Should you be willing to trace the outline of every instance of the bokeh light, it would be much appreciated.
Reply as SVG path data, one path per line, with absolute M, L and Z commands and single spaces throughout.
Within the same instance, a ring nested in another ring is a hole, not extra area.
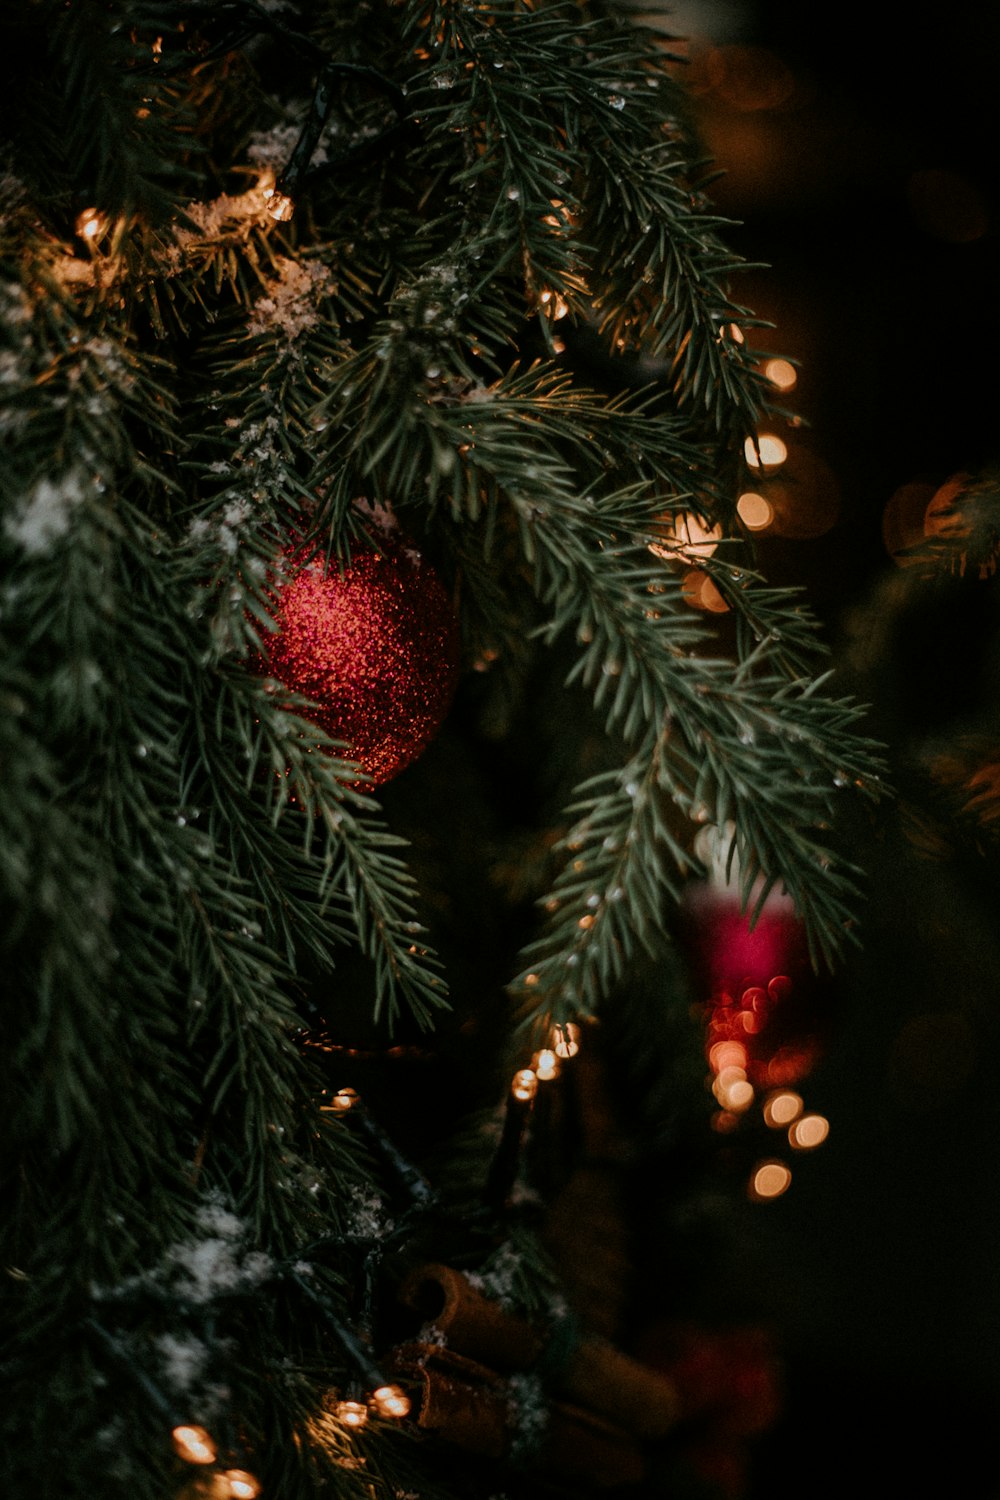
M 760 433 L 755 440 L 747 437 L 744 447 L 745 458 L 748 466 L 754 469 L 776 468 L 784 464 L 788 456 L 788 449 L 784 439 L 773 433 Z
M 753 491 L 746 491 L 740 495 L 737 505 L 737 512 L 744 525 L 751 531 L 761 531 L 769 528 L 774 516 L 773 507 L 765 496 Z
M 685 573 L 682 582 L 682 596 L 687 604 L 694 608 L 713 613 L 723 613 L 728 611 L 729 606 L 714 582 L 706 573 L 696 568 Z
M 798 379 L 798 373 L 795 366 L 788 360 L 776 357 L 768 359 L 763 366 L 763 372 L 766 379 L 778 390 L 782 392 L 791 391 L 796 386 Z
M 537 1091 L 538 1079 L 535 1073 L 530 1069 L 521 1069 L 514 1074 L 511 1086 L 511 1095 L 520 1102 L 525 1103 L 533 1099 Z
M 722 528 L 709 522 L 691 511 L 678 514 L 668 514 L 660 518 L 666 534 L 663 540 L 648 544 L 648 551 L 666 560 L 694 560 L 712 555 L 723 536 Z
M 741 45 L 726 45 L 712 48 L 694 59 L 695 67 L 694 89 L 738 113 L 755 113 L 778 109 L 791 103 L 796 90 L 795 77 L 785 62 L 773 52 L 761 46 Z
M 261 1494 L 261 1486 L 256 1477 L 247 1471 L 238 1469 L 228 1469 L 223 1472 L 223 1478 L 227 1481 L 229 1488 L 229 1494 L 233 1500 L 254 1500 Z
M 337 1402 L 334 1409 L 336 1415 L 344 1425 L 354 1429 L 360 1428 L 366 1425 L 368 1421 L 368 1409 L 366 1403 L 355 1399 L 345 1399 Z
M 175 1450 L 180 1457 L 190 1464 L 209 1464 L 215 1461 L 217 1454 L 217 1447 L 205 1428 L 195 1425 L 178 1425 L 173 1429 L 172 1436 Z
M 769 1201 L 781 1196 L 790 1186 L 792 1174 L 790 1169 L 785 1163 L 775 1160 L 758 1163 L 751 1176 L 750 1187 L 750 1197 L 756 1201 Z
M 803 1115 L 790 1127 L 788 1136 L 791 1146 L 798 1150 L 811 1150 L 823 1143 L 829 1134 L 829 1122 L 825 1117 L 819 1114 L 812 1113 Z
M 771 1128 L 785 1128 L 798 1118 L 803 1109 L 803 1101 L 800 1095 L 790 1090 L 780 1090 L 770 1094 L 765 1101 L 763 1112 L 765 1123 Z

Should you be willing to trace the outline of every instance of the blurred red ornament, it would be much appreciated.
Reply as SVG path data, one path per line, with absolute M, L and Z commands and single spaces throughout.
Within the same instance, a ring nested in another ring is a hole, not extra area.
M 748 1493 L 751 1474 L 751 1441 L 774 1426 L 782 1414 L 784 1387 L 783 1366 L 773 1332 L 759 1325 L 713 1329 L 682 1321 L 662 1321 L 645 1330 L 635 1351 L 636 1357 L 670 1379 L 677 1388 L 681 1417 L 674 1440 L 690 1468 L 724 1500 L 739 1500 Z
M 423 752 L 440 727 L 452 699 L 458 672 L 458 629 L 450 601 L 436 573 L 391 521 L 378 546 L 357 551 L 347 567 L 292 547 L 287 553 L 288 577 L 272 596 L 277 631 L 262 667 L 287 688 L 313 700 L 315 707 L 302 713 L 330 736 L 347 745 L 347 756 L 358 762 L 376 784 L 388 781 Z
M 772 895 L 752 928 L 735 891 L 707 881 L 688 892 L 685 904 L 689 942 L 697 978 L 706 997 L 706 1053 L 714 1073 L 721 1079 L 722 1105 L 742 1107 L 753 1097 L 745 1089 L 730 1101 L 727 1092 L 727 1077 L 739 1082 L 740 1073 L 755 1090 L 791 1086 L 807 1076 L 819 1058 L 828 1022 L 821 985 L 811 967 L 803 928 L 788 897 Z

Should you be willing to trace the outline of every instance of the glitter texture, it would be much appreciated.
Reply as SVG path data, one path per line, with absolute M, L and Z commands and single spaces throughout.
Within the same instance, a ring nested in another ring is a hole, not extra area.
M 321 556 L 298 566 L 295 553 L 290 553 L 290 579 L 274 596 L 277 631 L 266 667 L 283 685 L 315 701 L 316 707 L 304 713 L 333 739 L 346 743 L 350 756 L 379 784 L 392 778 L 424 750 L 445 717 L 457 680 L 458 632 L 450 602 L 439 579 L 411 544 L 400 545 L 398 534 L 380 550 L 356 552 L 349 567 L 326 566 Z

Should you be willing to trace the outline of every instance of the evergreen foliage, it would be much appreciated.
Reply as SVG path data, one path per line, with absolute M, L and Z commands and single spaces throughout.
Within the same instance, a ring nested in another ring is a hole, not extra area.
M 417 878 L 440 831 L 420 823 L 421 770 L 382 799 L 260 667 L 289 539 L 300 536 L 335 563 L 369 540 L 371 505 L 389 506 L 438 567 L 458 601 L 467 673 L 459 708 L 486 760 L 507 754 L 508 804 L 521 794 L 518 746 L 558 713 L 564 742 L 527 802 L 539 814 L 521 874 L 539 921 L 514 896 L 494 952 L 477 952 L 484 993 L 509 988 L 531 1033 L 597 1013 L 643 946 L 657 952 L 688 874 L 696 823 L 730 824 L 746 900 L 755 905 L 780 881 L 794 898 L 818 961 L 832 959 L 853 921 L 856 876 L 827 833 L 841 784 L 878 792 L 879 755 L 857 732 L 858 710 L 815 675 L 814 629 L 796 594 L 769 588 L 754 570 L 734 509 L 745 446 L 769 405 L 753 318 L 730 296 L 737 265 L 712 206 L 663 38 L 615 5 L 558 0 L 295 0 L 217 5 L 156 0 L 17 0 L 0 18 L 10 80 L 0 130 L 7 156 L 0 240 L 0 379 L 3 383 L 0 876 L 4 901 L 5 1189 L 7 1494 L 174 1496 L 192 1479 L 168 1442 L 173 1421 L 203 1422 L 276 1497 L 450 1493 L 431 1456 L 385 1420 L 355 1437 L 323 1399 L 356 1379 L 351 1329 L 376 1264 L 434 1226 L 473 1259 L 499 1253 L 511 1232 L 464 1187 L 447 1210 L 386 1165 L 364 1129 L 317 1106 L 331 1082 L 299 1044 L 318 976 L 332 976 L 333 1012 L 425 1034 L 470 1006 L 469 964 L 453 975 L 435 952 L 441 891 Z M 707 569 L 730 609 L 730 636 L 715 635 L 683 597 L 676 519 L 691 512 L 727 534 Z M 264 192 L 286 168 L 323 95 L 333 103 L 314 150 L 278 183 L 296 202 L 290 223 L 269 218 Z M 550 1285 L 535 1243 L 518 1228 L 519 1263 Z M 566 679 L 556 704 L 536 691 L 543 670 Z M 545 795 L 575 785 L 563 814 L 549 816 Z M 492 1056 L 479 1090 L 490 1101 L 503 1074 Z M 586 330 L 608 352 L 607 366 L 584 357 Z M 565 714 L 579 716 L 580 743 L 565 744 Z

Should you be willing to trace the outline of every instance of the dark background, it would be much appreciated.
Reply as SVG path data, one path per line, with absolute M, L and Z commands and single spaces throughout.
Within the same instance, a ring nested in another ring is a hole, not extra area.
M 742 222 L 730 237 L 747 259 L 769 264 L 742 281 L 736 297 L 776 324 L 768 346 L 803 362 L 792 403 L 807 421 L 789 440 L 805 449 L 824 495 L 813 536 L 760 538 L 759 565 L 772 581 L 805 584 L 845 687 L 873 705 L 868 729 L 888 743 L 898 802 L 870 819 L 860 814 L 845 832 L 868 875 L 861 948 L 835 976 L 832 1040 L 802 1092 L 832 1123 L 828 1143 L 796 1163 L 791 1189 L 776 1202 L 739 1209 L 739 1270 L 780 1331 L 787 1359 L 785 1417 L 756 1447 L 754 1496 L 857 1494 L 1000 1495 L 994 1434 L 1000 1389 L 998 1022 L 1000 884 L 990 823 L 952 829 L 930 766 L 970 745 L 981 756 L 1000 744 L 1000 624 L 994 580 L 961 579 L 922 592 L 886 548 L 918 539 L 925 500 L 955 473 L 978 473 L 1000 459 L 995 363 L 1000 334 L 997 243 L 1000 16 L 988 5 L 832 7 L 706 3 L 680 7 L 667 23 L 690 36 L 688 69 L 709 151 L 726 174 L 712 191 L 721 210 Z M 925 487 L 889 511 L 890 499 L 905 484 Z

